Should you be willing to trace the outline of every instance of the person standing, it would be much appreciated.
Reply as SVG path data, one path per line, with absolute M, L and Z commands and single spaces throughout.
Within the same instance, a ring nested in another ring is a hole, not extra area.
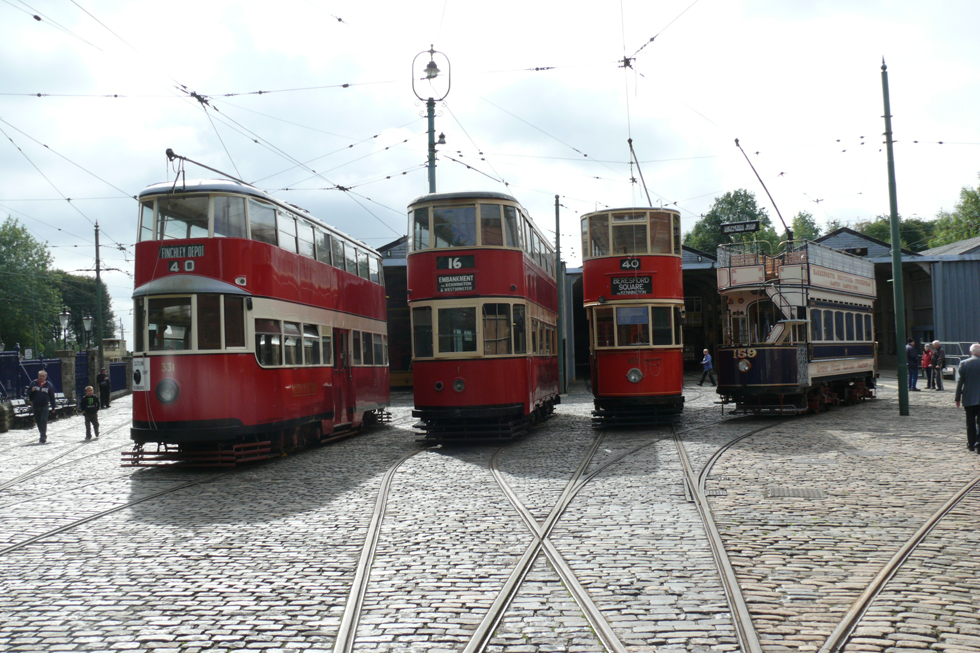
M 913 338 L 908 338 L 906 348 L 909 391 L 920 391 L 917 387 L 918 371 L 920 363 L 919 357 L 915 346 Z
M 702 351 L 704 356 L 702 361 L 703 371 L 700 381 L 698 385 L 702 386 L 706 376 L 710 381 L 712 386 L 717 386 L 712 371 L 712 359 L 707 348 Z
M 961 400 L 966 413 L 968 449 L 980 453 L 980 344 L 975 343 L 968 349 L 972 357 L 960 363 L 957 374 L 958 378 L 955 394 L 955 405 L 960 408 Z
M 96 379 L 100 394 L 101 404 L 101 408 L 108 409 L 110 405 L 111 381 L 106 368 L 102 368 Z
M 99 437 L 99 431 L 98 412 L 100 408 L 100 399 L 94 395 L 94 390 L 92 386 L 86 386 L 85 391 L 85 395 L 79 404 L 85 420 L 86 440 L 91 440 L 91 435 L 93 428 L 96 439 Z
M 36 381 L 32 383 L 29 389 L 29 399 L 32 405 L 33 414 L 40 436 L 39 444 L 45 444 L 47 440 L 46 434 L 49 409 L 53 411 L 56 407 L 55 398 L 56 391 L 53 385 L 47 381 L 47 374 L 46 370 L 40 370 Z
M 926 377 L 928 389 L 934 388 L 934 384 L 931 364 L 932 358 L 932 345 L 929 343 L 925 343 L 921 362 L 922 374 Z
M 933 351 L 931 359 L 931 365 L 933 369 L 933 387 L 938 391 L 943 391 L 943 372 L 945 365 L 945 353 L 941 345 L 940 341 L 937 340 L 932 342 Z

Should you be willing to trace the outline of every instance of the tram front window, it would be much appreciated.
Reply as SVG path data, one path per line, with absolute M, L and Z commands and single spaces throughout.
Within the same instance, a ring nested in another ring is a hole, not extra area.
M 245 197 L 217 196 L 214 200 L 214 237 L 221 237 L 246 238 Z
M 507 238 L 505 246 L 517 248 L 521 246 L 519 235 L 518 221 L 516 208 L 512 206 L 504 206 L 504 228 Z
M 609 246 L 608 215 L 601 215 L 590 218 L 590 247 L 586 252 L 586 256 L 593 257 L 605 256 L 609 254 Z
M 268 204 L 249 199 L 248 205 L 249 209 L 249 219 L 251 231 L 251 239 L 273 245 L 277 245 L 276 216 L 276 212 L 274 207 Z
M 619 346 L 650 345 L 650 318 L 648 308 L 644 307 L 621 307 L 616 309 L 617 337 Z
M 671 309 L 668 307 L 651 307 L 652 319 L 652 327 L 651 329 L 653 345 L 672 345 L 673 341 L 671 323 Z
M 647 234 L 646 213 L 637 214 L 614 214 L 612 232 L 614 254 L 647 254 Z
M 476 352 L 476 307 L 457 307 L 438 310 L 438 353 L 453 353 Z
M 493 204 L 484 204 L 480 206 L 480 220 L 481 244 L 484 246 L 501 246 L 504 244 L 501 220 L 501 206 Z
M 458 207 L 434 207 L 433 212 L 433 230 L 436 248 L 476 246 L 476 206 L 460 206 Z
M 149 351 L 174 351 L 191 349 L 192 316 L 190 296 L 177 298 L 150 298 L 148 302 L 148 323 Z
M 141 223 L 139 238 L 140 242 L 154 239 L 154 231 L 153 200 L 141 201 L 140 216 L 140 225 Z
M 612 308 L 599 308 L 594 311 L 595 321 L 595 334 L 597 347 L 611 347 L 615 346 L 615 332 Z
M 483 305 L 484 355 L 498 355 L 511 353 L 510 304 L 488 304 Z
M 650 254 L 671 254 L 672 225 L 672 218 L 671 214 L 661 213 L 652 213 L 650 216 Z
M 413 251 L 418 251 L 428 249 L 430 245 L 429 208 L 422 208 L 414 211 L 413 220 Z
M 171 198 L 163 197 L 158 200 L 157 240 L 165 240 L 196 238 L 204 238 L 208 236 L 208 197 L 198 197 Z

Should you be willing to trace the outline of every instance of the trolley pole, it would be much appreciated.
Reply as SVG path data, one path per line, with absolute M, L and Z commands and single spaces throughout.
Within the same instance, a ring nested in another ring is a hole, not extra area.
M 567 393 L 567 386 L 565 370 L 565 353 L 566 345 L 564 311 L 564 273 L 560 253 L 560 234 L 559 195 L 555 195 L 555 270 L 558 294 L 558 307 L 557 326 L 558 338 L 559 394 Z
M 883 59 L 881 69 L 884 105 L 885 132 L 887 153 L 887 164 L 889 189 L 893 292 L 894 294 L 898 390 L 899 400 L 900 416 L 909 416 L 909 397 L 907 361 L 901 346 L 906 332 L 900 234 L 899 229 L 891 120 L 887 68 Z

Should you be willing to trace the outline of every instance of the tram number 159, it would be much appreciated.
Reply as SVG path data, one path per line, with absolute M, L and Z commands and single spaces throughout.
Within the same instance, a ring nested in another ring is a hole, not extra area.
M 748 349 L 735 349 L 735 357 L 744 359 L 745 358 L 752 358 L 756 357 L 757 353 L 755 349 L 750 348 Z
M 188 272 L 192 272 L 195 268 L 195 264 L 194 260 L 184 260 L 183 263 L 183 271 Z M 170 263 L 169 268 L 169 272 L 181 272 L 181 266 L 180 261 L 174 261 Z

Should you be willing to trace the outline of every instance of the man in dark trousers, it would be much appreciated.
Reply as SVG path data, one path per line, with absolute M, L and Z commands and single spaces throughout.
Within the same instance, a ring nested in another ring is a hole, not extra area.
M 33 415 L 40 434 L 39 444 L 45 444 L 47 440 L 46 434 L 49 409 L 53 411 L 56 407 L 55 396 L 56 391 L 53 385 L 47 381 L 47 374 L 46 370 L 40 370 L 36 381 L 32 383 L 29 389 L 29 399 L 32 405 Z
M 102 368 L 96 379 L 99 390 L 101 402 L 101 407 L 105 409 L 109 408 L 110 403 L 111 383 L 109 375 L 106 368 Z
M 940 341 L 937 340 L 932 343 L 933 351 L 930 365 L 934 368 L 933 372 L 934 380 L 934 386 L 937 391 L 943 391 L 943 370 L 945 367 L 945 352 L 941 345 Z
M 908 380 L 909 391 L 920 391 L 917 387 L 918 371 L 921 360 L 916 349 L 913 338 L 908 338 L 906 348 Z
M 94 427 L 95 438 L 99 438 L 99 431 L 98 412 L 100 408 L 100 399 L 94 395 L 94 390 L 92 386 L 86 386 L 85 391 L 85 395 L 78 404 L 83 414 L 85 422 L 86 435 L 85 439 L 90 440 L 92 436 L 91 433 Z
M 703 368 L 703 372 L 700 381 L 698 385 L 701 386 L 707 377 L 710 381 L 712 386 L 717 386 L 712 371 L 712 359 L 709 353 L 708 349 L 703 349 L 703 358 L 702 362 Z
M 955 403 L 958 408 L 962 402 L 966 413 L 968 449 L 980 453 L 980 344 L 973 344 L 970 348 L 971 358 L 960 363 L 957 374 L 958 378 L 955 394 Z

